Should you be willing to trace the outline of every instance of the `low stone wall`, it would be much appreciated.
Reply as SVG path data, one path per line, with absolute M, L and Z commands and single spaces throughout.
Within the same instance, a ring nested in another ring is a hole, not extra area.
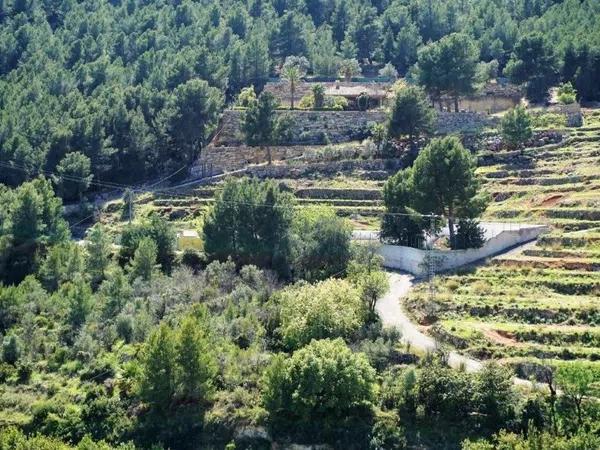
M 360 140 L 368 136 L 371 124 L 384 122 L 387 118 L 387 113 L 383 111 L 278 111 L 277 115 L 286 114 L 293 118 L 292 137 L 286 146 L 271 146 L 272 159 L 276 161 L 301 156 L 303 147 Z M 240 169 L 249 164 L 255 164 L 267 161 L 267 150 L 246 146 L 241 126 L 242 110 L 228 110 L 223 113 L 219 129 L 210 145 L 203 150 L 197 166 L 212 167 L 211 174 Z M 446 134 L 460 132 L 474 132 L 494 123 L 494 119 L 486 115 L 470 112 L 449 113 L 445 112 L 438 112 L 436 129 L 438 134 Z
M 292 119 L 292 139 L 285 144 L 294 145 L 316 145 L 330 143 L 339 143 L 363 139 L 369 135 L 371 125 L 375 123 L 384 123 L 387 119 L 387 112 L 381 110 L 363 111 L 304 111 L 300 110 L 288 111 L 276 111 L 277 115 L 289 115 Z M 436 126 L 435 130 L 437 134 L 444 134 L 476 131 L 488 126 L 496 125 L 498 119 L 479 112 L 437 112 Z M 223 112 L 219 129 L 212 143 L 215 147 L 244 145 L 244 135 L 241 129 L 242 110 L 227 110 Z
M 486 127 L 497 125 L 499 119 L 496 117 L 486 115 L 481 113 L 464 111 L 456 113 L 454 112 L 443 112 L 437 111 L 436 131 L 435 129 L 436 134 L 444 134 L 461 133 L 476 132 L 481 130 Z
M 255 176 L 259 178 L 288 178 L 292 179 L 305 178 L 317 173 L 321 174 L 332 175 L 338 173 L 357 171 L 365 171 L 367 179 L 387 179 L 393 173 L 402 168 L 402 161 L 397 159 L 390 159 L 380 160 L 352 160 L 305 164 L 291 165 L 269 165 L 253 166 L 247 167 L 243 174 L 248 175 Z
M 324 199 L 338 199 L 361 200 L 382 200 L 382 189 L 362 189 L 350 188 L 346 189 L 336 188 L 302 188 L 295 191 L 295 196 L 299 198 Z
M 517 230 L 508 230 L 502 231 L 490 239 L 480 249 L 454 250 L 436 250 L 430 251 L 401 246 L 387 245 L 381 245 L 379 251 L 384 260 L 384 267 L 405 271 L 417 276 L 423 276 L 427 274 L 429 257 L 433 258 L 437 272 L 442 272 L 454 269 L 498 254 L 509 248 L 534 240 L 541 234 L 548 231 L 548 227 L 533 225 L 523 227 Z
M 251 147 L 244 145 L 237 146 L 217 147 L 210 145 L 201 151 L 203 152 L 197 165 L 207 165 L 211 167 L 213 175 L 225 172 L 241 169 L 249 165 L 262 163 L 268 161 L 266 149 L 257 147 Z M 295 158 L 303 155 L 307 147 L 303 146 L 273 146 L 269 148 L 273 162 Z
M 276 116 L 285 115 L 291 116 L 293 125 L 291 140 L 285 144 L 292 145 L 315 145 L 331 143 L 339 143 L 363 139 L 369 135 L 370 126 L 374 123 L 383 122 L 387 117 L 385 111 L 304 111 L 300 110 L 288 111 L 281 110 L 276 112 Z M 241 129 L 241 123 L 243 111 L 239 110 L 225 110 L 222 116 L 219 130 L 211 143 L 215 146 L 236 146 L 244 144 L 244 135 Z

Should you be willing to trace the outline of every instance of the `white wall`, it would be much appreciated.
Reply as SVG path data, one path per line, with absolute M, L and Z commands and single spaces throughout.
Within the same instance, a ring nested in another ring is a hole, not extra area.
M 384 267 L 405 271 L 417 276 L 424 276 L 427 272 L 426 259 L 430 253 L 435 260 L 436 271 L 447 271 L 501 253 L 508 248 L 534 240 L 542 233 L 548 231 L 548 226 L 528 226 L 519 229 L 502 231 L 487 241 L 481 248 L 462 250 L 435 250 L 431 252 L 427 250 L 422 250 L 409 247 L 389 245 L 382 245 L 379 250 L 384 259 Z

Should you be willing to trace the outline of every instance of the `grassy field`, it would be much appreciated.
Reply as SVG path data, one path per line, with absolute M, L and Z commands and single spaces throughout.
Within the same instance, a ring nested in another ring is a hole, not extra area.
M 563 145 L 526 150 L 521 154 L 498 153 L 492 162 L 478 169 L 486 188 L 494 200 L 483 217 L 487 220 L 546 223 L 553 231 L 523 248 L 492 259 L 486 265 L 464 269 L 458 272 L 436 277 L 436 295 L 433 301 L 428 297 L 426 285 L 419 286 L 407 302 L 408 309 L 429 333 L 473 356 L 483 359 L 497 359 L 517 365 L 534 361 L 573 363 L 586 361 L 593 364 L 600 360 L 600 135 L 597 122 L 600 115 L 595 112 L 586 118 L 586 126 L 569 135 Z

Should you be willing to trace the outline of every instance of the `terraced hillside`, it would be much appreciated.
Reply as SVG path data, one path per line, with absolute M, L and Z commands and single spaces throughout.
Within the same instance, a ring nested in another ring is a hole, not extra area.
M 266 176 L 276 178 L 281 185 L 295 194 L 298 208 L 308 205 L 323 204 L 332 206 L 340 216 L 348 217 L 357 229 L 365 228 L 376 229 L 379 225 L 379 218 L 383 210 L 381 194 L 384 182 L 397 168 L 397 161 L 393 160 L 387 162 L 380 160 L 347 160 L 334 165 L 330 163 L 300 164 L 292 162 L 280 162 L 269 168 L 259 167 L 249 172 L 261 177 Z M 197 227 L 208 205 L 213 204 L 215 193 L 220 189 L 222 182 L 209 185 L 171 191 L 167 190 L 139 196 L 136 202 L 136 214 L 143 217 L 155 211 L 173 223 L 175 227 L 184 228 Z M 115 213 L 104 213 L 105 222 L 122 221 L 122 204 L 115 206 Z
M 553 231 L 525 247 L 493 259 L 487 265 L 436 278 L 436 299 L 430 300 L 425 286 L 420 286 L 406 304 L 415 317 L 432 335 L 478 358 L 503 359 L 520 367 L 524 361 L 551 360 L 555 362 L 600 361 L 600 132 L 593 122 L 598 116 L 587 117 L 591 124 L 570 135 L 562 145 L 527 150 L 522 154 L 498 154 L 495 161 L 479 169 L 494 200 L 486 213 L 486 219 L 493 220 L 548 223 Z

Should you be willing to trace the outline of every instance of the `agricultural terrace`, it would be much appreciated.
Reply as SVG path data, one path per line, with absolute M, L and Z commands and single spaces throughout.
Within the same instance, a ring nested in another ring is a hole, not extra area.
M 525 363 L 551 359 L 555 363 L 596 363 L 600 358 L 600 232 L 600 136 L 598 114 L 587 111 L 585 126 L 570 134 L 562 145 L 525 150 L 522 154 L 497 153 L 489 164 L 478 168 L 486 187 L 494 199 L 485 214 L 486 220 L 530 221 L 550 224 L 553 231 L 535 242 L 493 259 L 488 264 L 437 277 L 435 300 L 429 301 L 426 286 L 418 287 L 407 303 L 408 308 L 418 322 L 439 339 L 480 359 L 501 359 L 516 366 L 521 375 L 529 375 Z

